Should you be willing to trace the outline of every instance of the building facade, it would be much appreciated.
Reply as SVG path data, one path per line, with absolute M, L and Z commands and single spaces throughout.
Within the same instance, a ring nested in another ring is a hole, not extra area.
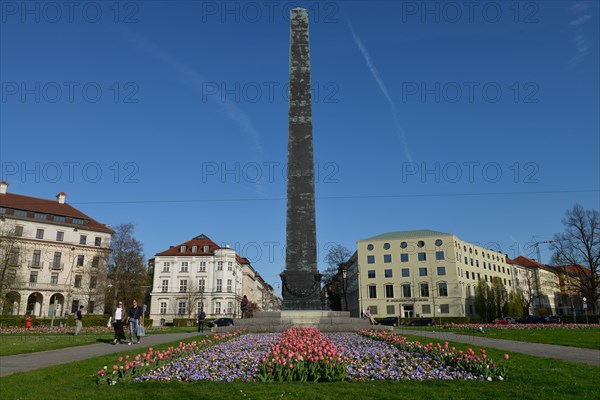
M 513 260 L 508 260 L 513 270 L 515 291 L 521 295 L 524 302 L 524 307 L 527 307 L 529 315 L 550 315 L 557 314 L 562 307 L 560 289 L 560 283 L 559 276 L 555 269 L 523 256 L 519 256 Z
M 56 317 L 75 312 L 82 304 L 88 314 L 100 314 L 104 313 L 104 300 L 106 285 L 106 273 L 112 230 L 66 203 L 66 194 L 61 192 L 54 201 L 16 194 L 8 193 L 8 183 L 0 181 L 0 274 L 2 278 L 2 301 L 0 305 L 3 314 L 30 315 L 41 317 Z
M 513 279 L 511 269 L 504 254 L 464 241 L 453 234 L 427 230 L 418 230 L 387 233 L 358 241 L 356 261 L 350 265 L 347 272 L 348 306 L 351 315 L 357 316 L 369 306 L 374 316 L 379 318 L 388 316 L 411 317 L 477 317 L 474 305 L 475 288 L 481 279 L 491 284 L 492 278 L 499 277 L 509 292 L 513 289 Z
M 202 234 L 186 242 L 159 253 L 150 261 L 154 270 L 151 296 L 150 317 L 155 325 L 163 325 L 170 322 L 175 318 L 195 318 L 202 308 L 209 318 L 227 317 L 236 318 L 240 316 L 239 304 L 244 294 L 251 300 L 261 306 L 269 291 L 272 296 L 272 290 L 252 267 L 247 259 L 239 256 L 230 246 L 221 247 L 206 236 Z

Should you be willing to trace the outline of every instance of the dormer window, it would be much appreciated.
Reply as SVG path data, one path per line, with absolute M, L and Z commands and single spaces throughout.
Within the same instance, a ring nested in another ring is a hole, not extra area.
M 197 245 L 193 245 L 192 247 L 192 251 L 193 253 L 197 253 L 198 247 Z
M 204 245 L 203 247 L 203 251 L 204 253 L 208 253 L 210 249 L 209 245 Z
M 180 252 L 183 253 L 187 252 L 186 251 L 186 246 L 184 245 L 183 244 L 180 248 Z

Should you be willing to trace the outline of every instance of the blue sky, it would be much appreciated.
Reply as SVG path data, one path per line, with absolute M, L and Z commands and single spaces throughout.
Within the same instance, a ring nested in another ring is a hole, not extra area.
M 203 233 L 222 245 L 231 244 L 277 289 L 284 266 L 289 34 L 289 9 L 297 5 L 309 8 L 310 25 L 317 208 L 317 236 L 321 266 L 327 247 L 336 242 L 354 250 L 356 241 L 389 231 L 427 229 L 451 232 L 463 239 L 508 253 L 536 257 L 529 243 L 549 239 L 562 228 L 563 213 L 577 202 L 588 208 L 599 209 L 600 164 L 598 2 L 474 2 L 470 9 L 462 2 L 381 1 L 317 2 L 204 2 L 200 1 L 82 2 L 72 8 L 61 2 L 1 2 L 0 179 L 9 181 L 9 192 L 49 198 L 64 190 L 70 203 L 106 225 L 133 222 L 147 257 Z M 542 244 L 543 262 L 550 256 Z

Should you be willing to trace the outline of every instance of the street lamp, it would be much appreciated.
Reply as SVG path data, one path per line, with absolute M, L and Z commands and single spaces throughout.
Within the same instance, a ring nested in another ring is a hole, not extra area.
M 585 310 L 586 320 L 586 324 L 590 322 L 588 321 L 587 304 L 587 298 L 585 297 L 582 298 L 583 303 L 582 304 L 584 312 Z
M 347 288 L 347 267 L 345 266 L 341 266 L 342 270 L 343 286 L 343 290 L 345 307 L 345 311 L 348 311 L 347 292 L 346 290 Z

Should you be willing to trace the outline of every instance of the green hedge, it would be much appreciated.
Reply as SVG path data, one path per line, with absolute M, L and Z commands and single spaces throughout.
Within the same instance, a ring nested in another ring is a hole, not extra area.
M 173 321 L 173 326 L 178 327 L 189 327 L 196 326 L 198 321 L 194 318 L 174 318 Z
M 41 326 L 65 326 L 75 327 L 75 319 L 73 315 L 71 315 L 65 318 L 44 318 L 32 317 L 32 327 Z M 15 327 L 26 327 L 26 318 L 29 316 L 17 315 L 0 315 L 0 326 L 4 328 Z M 106 326 L 108 322 L 110 315 L 94 314 L 84 314 L 83 324 L 88 327 L 95 326 Z M 148 327 L 152 325 L 153 319 L 144 319 L 144 326 Z
M 401 325 L 407 325 L 411 322 L 423 318 L 430 318 L 434 319 L 436 325 L 441 325 L 453 323 L 456 324 L 462 324 L 471 322 L 470 317 L 434 317 L 425 317 L 401 318 Z
M 586 319 L 586 315 L 584 314 L 577 314 L 576 317 L 576 323 L 587 323 L 589 320 L 589 323 L 593 324 L 600 323 L 600 315 L 596 314 L 588 314 L 587 317 L 587 321 Z M 562 323 L 573 323 L 573 319 L 572 315 L 561 315 L 561 319 Z

